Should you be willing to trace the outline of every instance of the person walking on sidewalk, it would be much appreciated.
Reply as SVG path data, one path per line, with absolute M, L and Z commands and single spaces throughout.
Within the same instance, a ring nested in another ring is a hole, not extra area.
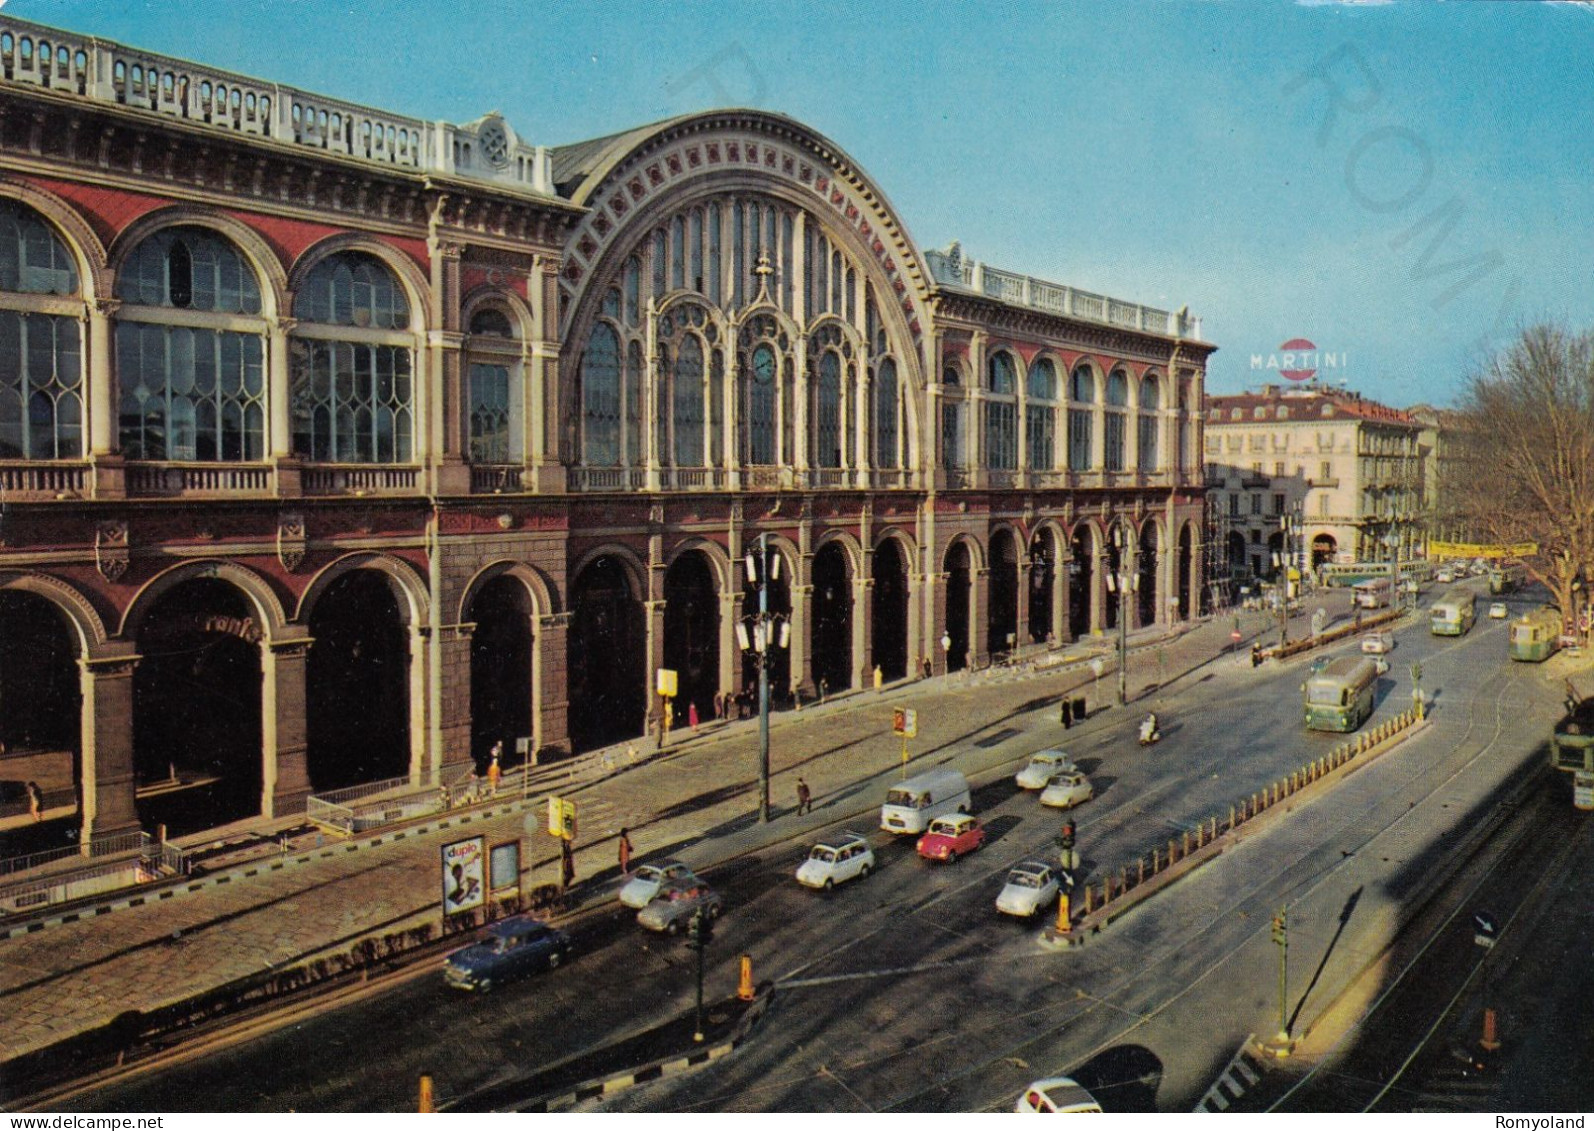
M 690 728 L 694 733 L 698 730 L 700 718 L 697 706 L 695 700 L 689 701 L 688 712 L 688 720 Z
M 490 796 L 496 796 L 502 772 L 501 765 L 501 758 L 503 746 L 501 741 L 495 743 L 491 750 L 491 758 L 487 773 L 488 791 Z
M 796 813 L 801 815 L 812 810 L 812 800 L 810 788 L 800 776 L 797 783 L 797 797 L 798 803 Z
M 628 829 L 623 826 L 619 834 L 618 851 L 619 866 L 623 876 L 629 876 L 629 867 L 633 852 L 633 848 L 628 835 Z
M 30 813 L 36 822 L 42 822 L 44 809 L 44 796 L 41 788 L 36 781 L 29 780 L 26 786 L 26 791 L 28 796 Z
M 574 883 L 576 876 L 571 843 L 569 839 L 561 837 L 560 842 L 561 868 L 561 889 L 567 889 Z
M 1065 694 L 1062 701 L 1060 709 L 1060 721 L 1065 729 L 1071 729 L 1074 718 L 1073 700 Z
M 930 656 L 927 653 L 923 658 L 922 666 L 923 678 L 927 679 L 931 678 L 933 671 L 933 664 Z

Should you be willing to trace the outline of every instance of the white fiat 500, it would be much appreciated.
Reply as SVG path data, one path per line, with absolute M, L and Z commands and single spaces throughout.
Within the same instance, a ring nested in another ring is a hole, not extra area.
M 1058 774 L 1053 780 L 1041 793 L 1039 799 L 1040 804 L 1051 807 L 1070 808 L 1089 800 L 1093 797 L 1093 788 L 1088 778 L 1077 770 Z
M 1016 774 L 1015 781 L 1019 788 L 1030 790 L 1045 789 L 1058 774 L 1073 771 L 1077 768 L 1067 753 L 1059 749 L 1044 749 L 1033 754 L 1028 764 Z
M 796 877 L 799 882 L 808 887 L 827 890 L 848 880 L 865 877 L 875 868 L 875 857 L 867 841 L 860 834 L 848 833 L 840 837 L 814 846 L 808 857 L 797 870 Z
M 1027 861 L 1017 865 L 1009 872 L 1006 883 L 996 900 L 996 907 L 999 912 L 1023 918 L 1031 918 L 1044 908 L 1056 902 L 1060 887 L 1060 879 L 1054 866 L 1038 861 Z
M 620 889 L 619 898 L 622 905 L 640 910 L 648 905 L 665 885 L 675 882 L 688 882 L 695 878 L 691 868 L 678 860 L 664 860 L 635 867 L 630 879 Z

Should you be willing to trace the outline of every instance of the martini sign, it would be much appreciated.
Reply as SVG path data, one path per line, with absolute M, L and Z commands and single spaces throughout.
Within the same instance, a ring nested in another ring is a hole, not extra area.
M 1295 338 L 1282 343 L 1276 351 L 1266 354 L 1250 354 L 1250 367 L 1252 371 L 1276 372 L 1285 378 L 1294 381 L 1308 381 L 1322 371 L 1345 369 L 1348 363 L 1345 351 L 1334 352 L 1322 350 L 1309 339 Z

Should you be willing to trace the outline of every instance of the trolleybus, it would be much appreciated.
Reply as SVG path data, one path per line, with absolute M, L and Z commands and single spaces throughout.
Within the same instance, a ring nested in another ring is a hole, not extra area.
M 1521 566 L 1495 566 L 1488 571 L 1488 584 L 1490 594 L 1501 595 L 1516 591 L 1521 585 L 1523 580 Z
M 1585 810 L 1594 810 L 1594 698 L 1573 703 L 1568 711 L 1554 727 L 1551 746 L 1551 763 L 1553 768 L 1570 773 L 1573 778 L 1573 799 L 1575 807 Z
M 1518 661 L 1539 662 L 1547 659 L 1559 650 L 1562 631 L 1562 618 L 1559 610 L 1547 606 L 1527 613 L 1509 624 L 1509 641 L 1508 650 L 1510 659 Z
M 1367 720 L 1373 710 L 1379 666 L 1371 656 L 1351 656 L 1334 659 L 1308 677 L 1303 687 L 1304 695 L 1305 725 L 1308 729 L 1351 732 Z
M 1430 611 L 1430 626 L 1433 635 L 1462 636 L 1469 631 L 1475 620 L 1476 595 L 1468 591 L 1455 590 L 1433 605 Z
M 1392 581 L 1389 576 L 1367 579 L 1356 583 L 1353 587 L 1354 600 L 1356 607 L 1369 609 L 1386 607 L 1391 604 L 1393 589 Z

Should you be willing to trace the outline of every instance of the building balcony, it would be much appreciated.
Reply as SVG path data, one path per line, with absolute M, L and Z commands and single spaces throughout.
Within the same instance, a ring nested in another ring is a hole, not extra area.
M 520 465 L 474 464 L 470 470 L 470 489 L 472 494 L 490 494 L 521 493 L 525 489 L 523 483 L 523 469 Z
M 301 489 L 304 496 L 354 496 L 415 494 L 421 485 L 421 468 L 417 466 L 306 464 L 301 472 Z
M 275 493 L 275 475 L 272 465 L 202 462 L 130 462 L 126 466 L 126 492 L 129 497 L 148 498 L 211 498 L 244 495 L 271 495 Z
M 0 501 L 26 501 L 82 498 L 91 494 L 92 468 L 85 462 L 0 461 Z

